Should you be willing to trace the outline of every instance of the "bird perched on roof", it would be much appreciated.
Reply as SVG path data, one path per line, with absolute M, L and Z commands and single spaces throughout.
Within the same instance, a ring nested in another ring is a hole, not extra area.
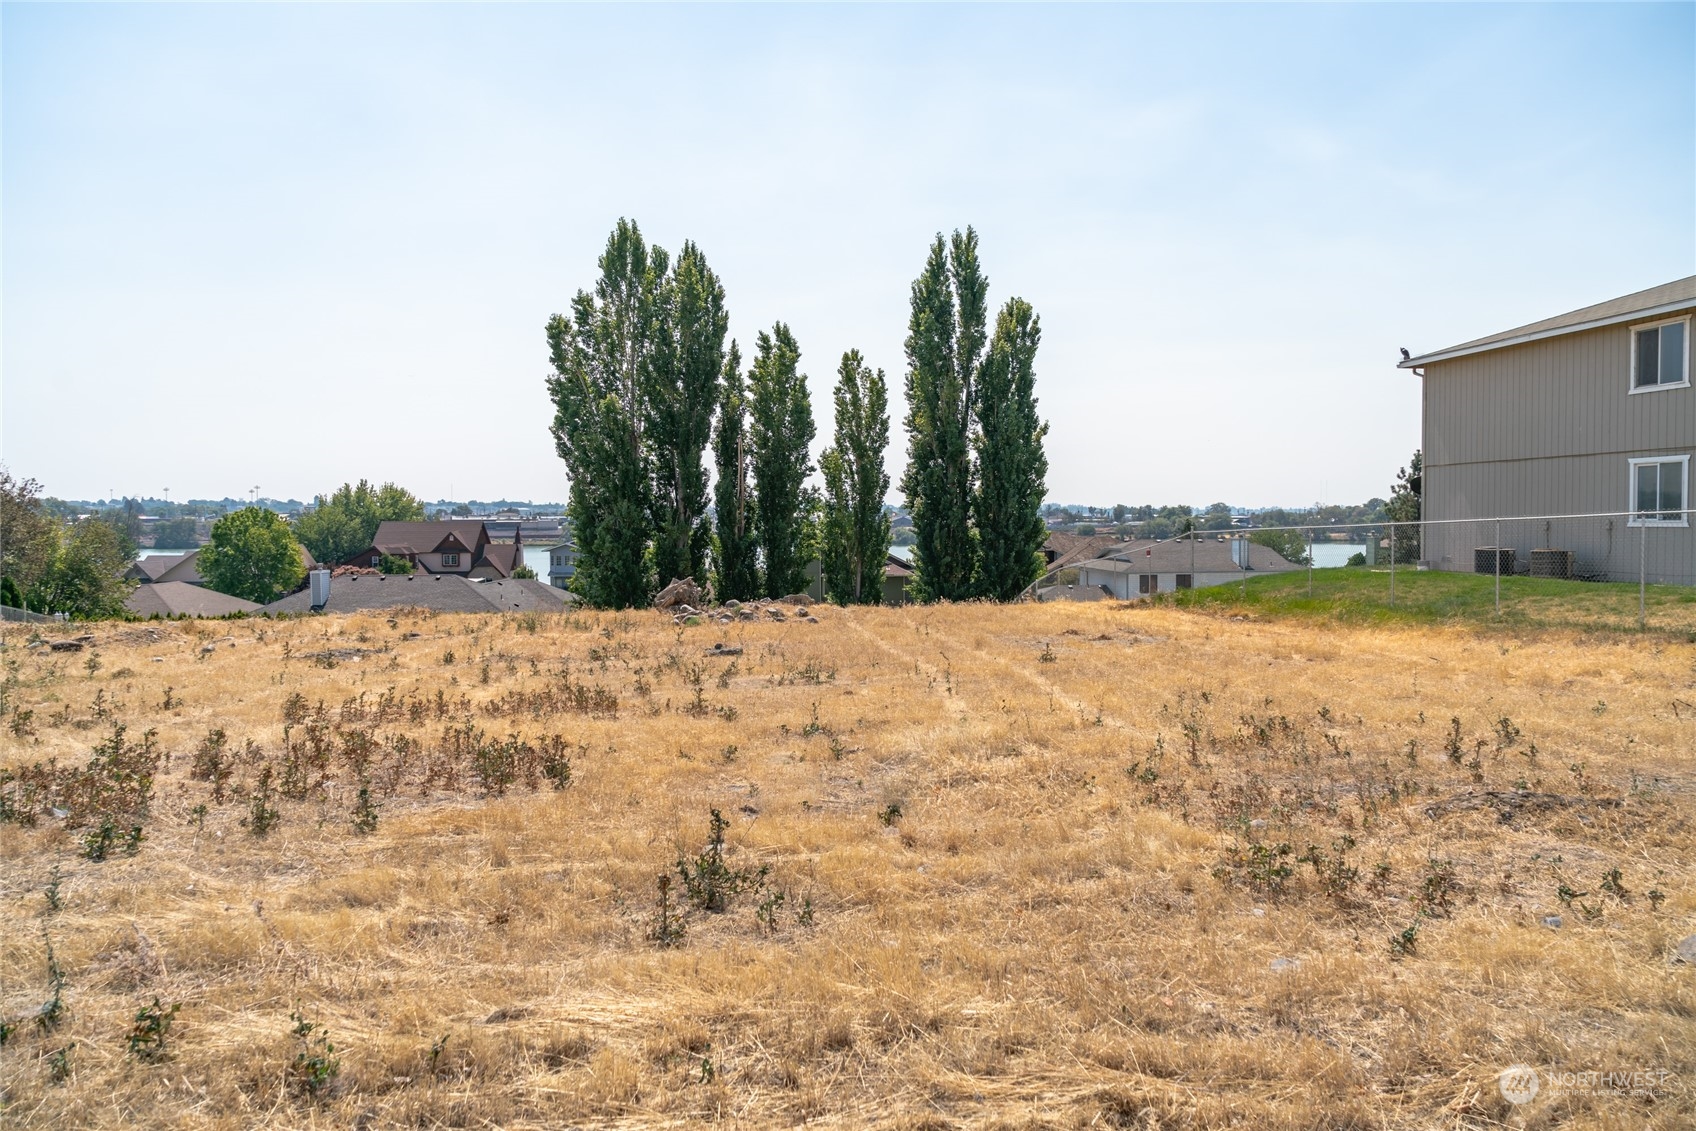
M 1404 361 L 1412 359 L 1409 350 L 1405 347 L 1401 347 L 1400 351 Z

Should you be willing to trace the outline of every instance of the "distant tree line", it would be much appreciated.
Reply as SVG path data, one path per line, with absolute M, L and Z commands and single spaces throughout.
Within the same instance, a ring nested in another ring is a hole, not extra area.
M 635 222 L 619 220 L 599 261 L 599 279 L 547 322 L 554 440 L 571 484 L 568 510 L 579 553 L 572 587 L 592 605 L 637 606 L 671 578 L 711 579 L 720 600 L 784 596 L 805 588 L 808 561 L 819 558 L 829 598 L 842 603 L 878 602 L 891 538 L 884 453 L 889 439 L 888 380 L 855 349 L 845 350 L 837 368 L 834 433 L 815 468 L 810 455 L 815 426 L 800 345 L 783 321 L 758 334 L 747 369 L 737 341 L 729 340 L 725 290 L 698 245 L 686 242 L 676 258 L 644 240 Z M 919 598 L 1013 597 L 1039 574 L 1043 525 L 1038 510 L 1046 467 L 1032 389 L 1039 324 L 1028 304 L 1010 299 L 990 337 L 985 326 L 987 281 L 977 267 L 977 237 L 970 229 L 949 243 L 939 236 L 911 297 L 906 380 L 910 468 L 903 485 L 916 530 Z M 713 465 L 711 508 L 705 457 L 710 446 Z M 821 472 L 822 491 L 807 481 Z

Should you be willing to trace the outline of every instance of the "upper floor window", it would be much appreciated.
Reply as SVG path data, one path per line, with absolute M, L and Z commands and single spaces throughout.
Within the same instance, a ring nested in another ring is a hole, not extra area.
M 1630 460 L 1632 500 L 1630 526 L 1664 524 L 1687 526 L 1688 470 L 1690 456 L 1634 458 Z
M 1632 392 L 1636 392 L 1667 387 L 1689 385 L 1688 335 L 1689 319 L 1681 319 L 1653 325 L 1635 327 L 1633 331 L 1632 352 Z
M 460 555 L 456 553 L 443 553 L 441 556 L 442 567 L 458 567 Z

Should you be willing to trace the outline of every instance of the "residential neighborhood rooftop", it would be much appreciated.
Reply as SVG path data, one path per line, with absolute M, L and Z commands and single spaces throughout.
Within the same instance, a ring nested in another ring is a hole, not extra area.
M 445 612 L 558 612 L 576 599 L 573 595 L 536 580 L 510 579 L 478 581 L 454 575 L 419 573 L 407 575 L 361 575 L 334 577 L 328 601 L 319 612 L 340 613 L 413 607 Z M 307 614 L 314 611 L 310 588 L 287 596 L 263 607 L 263 613 Z

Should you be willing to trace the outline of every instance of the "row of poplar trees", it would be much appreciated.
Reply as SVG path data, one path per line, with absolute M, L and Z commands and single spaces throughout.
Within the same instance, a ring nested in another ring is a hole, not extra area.
M 556 409 L 552 431 L 570 480 L 569 510 L 578 553 L 573 589 L 601 608 L 640 606 L 669 578 L 711 578 L 719 600 L 785 596 L 806 588 L 805 566 L 817 555 L 830 599 L 843 604 L 880 601 L 892 526 L 883 502 L 891 484 L 883 459 L 890 435 L 887 380 L 854 349 L 843 354 L 836 377 L 834 441 L 814 467 L 808 452 L 816 431 L 798 343 L 782 321 L 757 336 L 754 357 L 745 372 L 737 342 L 729 340 L 724 288 L 695 244 L 686 242 L 674 263 L 663 248 L 646 244 L 635 222 L 619 221 L 600 260 L 600 279 L 546 326 L 553 367 L 547 384 Z M 923 274 L 915 283 L 907 349 L 911 465 L 903 485 L 915 528 L 915 598 L 1013 598 L 1041 573 L 1044 425 L 1036 418 L 1031 369 L 1040 329 L 1029 305 L 1015 298 L 1001 311 L 992 339 L 985 331 L 986 281 L 977 267 L 976 235 L 970 230 L 947 243 L 939 236 Z M 710 447 L 714 466 L 711 508 L 705 459 Z M 822 474 L 823 492 L 807 484 L 815 470 Z

